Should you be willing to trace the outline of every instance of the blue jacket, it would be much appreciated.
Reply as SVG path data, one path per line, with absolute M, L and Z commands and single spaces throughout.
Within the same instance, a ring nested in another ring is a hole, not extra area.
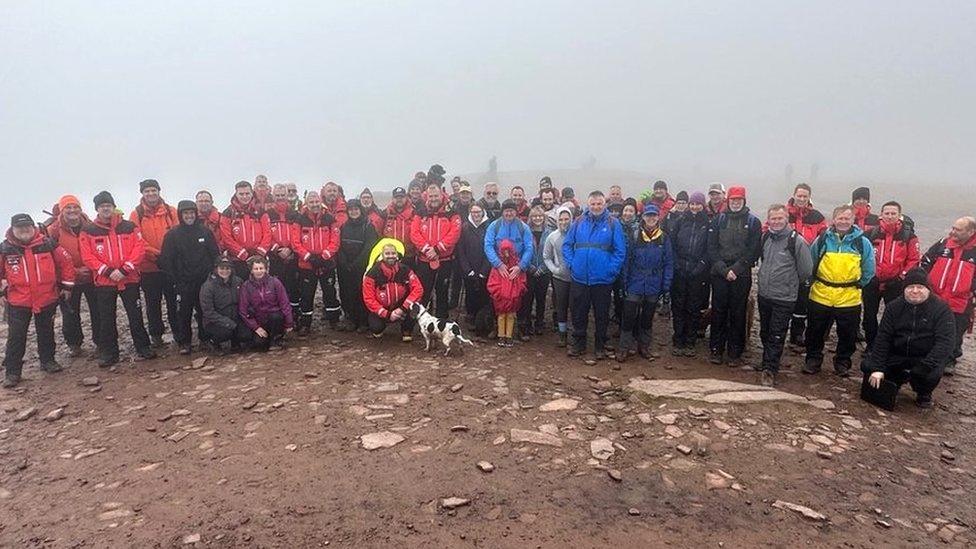
M 565 237 L 563 244 L 563 255 L 566 262 L 570 267 L 573 281 L 586 285 L 595 285 L 612 284 L 622 268 L 627 252 L 627 246 L 621 222 L 611 217 L 606 209 L 601 215 L 595 216 L 588 211 L 572 224 Z
M 496 268 L 501 266 L 502 262 L 498 255 L 498 245 L 505 239 L 511 240 L 515 246 L 516 253 L 520 256 L 519 266 L 522 271 L 527 271 L 533 259 L 534 249 L 531 231 L 527 224 L 518 219 L 508 222 L 502 218 L 498 218 L 490 223 L 485 234 L 484 248 L 485 254 L 492 266 Z
M 630 240 L 631 246 L 628 252 L 625 267 L 625 290 L 627 295 L 657 297 L 670 291 L 674 269 L 674 258 L 670 237 L 663 231 L 659 230 L 654 239 L 646 241 L 639 226 Z

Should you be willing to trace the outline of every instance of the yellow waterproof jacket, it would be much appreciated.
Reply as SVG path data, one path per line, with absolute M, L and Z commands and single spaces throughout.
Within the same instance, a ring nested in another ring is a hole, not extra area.
M 814 264 L 814 278 L 810 291 L 810 300 L 822 305 L 835 308 L 854 307 L 861 305 L 862 301 L 861 291 L 875 276 L 875 262 L 873 245 L 866 239 L 862 230 L 855 226 L 843 238 L 832 228 L 820 235 L 811 246 Z

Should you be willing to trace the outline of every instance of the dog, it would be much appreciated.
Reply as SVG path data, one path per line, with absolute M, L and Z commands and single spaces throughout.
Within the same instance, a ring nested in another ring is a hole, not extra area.
M 417 321 L 420 331 L 426 342 L 425 351 L 430 351 L 432 346 L 432 339 L 440 338 L 445 348 L 444 356 L 449 356 L 454 340 L 474 346 L 474 343 L 461 335 L 461 327 L 453 321 L 439 319 L 433 315 L 420 303 L 414 303 L 411 307 L 411 313 Z

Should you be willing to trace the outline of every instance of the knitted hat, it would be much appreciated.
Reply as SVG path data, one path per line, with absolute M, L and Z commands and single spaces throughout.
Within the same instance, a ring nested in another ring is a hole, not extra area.
M 141 192 L 148 188 L 154 188 L 158 191 L 160 190 L 160 186 L 157 180 L 151 179 L 147 179 L 140 182 L 139 187 Z
M 852 202 L 853 202 L 859 199 L 863 199 L 870 202 L 870 189 L 866 187 L 860 187 L 855 189 L 852 193 Z
M 667 190 L 668 188 L 667 184 L 664 180 L 659 180 L 654 183 L 653 188 L 655 191 L 660 189 Z
M 102 191 L 95 195 L 93 200 L 95 208 L 97 208 L 101 205 L 106 203 L 110 203 L 113 207 L 116 206 L 114 199 L 111 194 L 107 191 Z
M 575 193 L 572 187 L 564 187 L 561 192 L 561 197 L 565 199 L 572 198 L 574 198 L 575 194 Z
M 550 188 L 553 186 L 551 178 L 548 176 L 544 176 L 540 179 L 539 186 L 541 188 Z
M 402 187 L 397 187 L 393 189 L 392 193 L 392 197 L 395 198 L 401 197 L 405 197 L 407 194 L 406 190 Z
M 699 204 L 705 207 L 706 203 L 706 199 L 703 193 L 696 191 L 691 194 L 689 200 L 689 204 Z
M 922 285 L 930 289 L 931 289 L 928 273 L 923 269 L 919 267 L 915 267 L 907 272 L 904 278 L 904 286 L 907 287 L 911 285 Z
M 688 192 L 683 190 L 678 192 L 675 198 L 676 202 L 688 202 L 689 198 Z
M 63 196 L 59 199 L 58 204 L 59 211 L 63 211 L 68 205 L 77 205 L 80 209 L 81 205 L 80 202 L 76 196 L 68 194 Z

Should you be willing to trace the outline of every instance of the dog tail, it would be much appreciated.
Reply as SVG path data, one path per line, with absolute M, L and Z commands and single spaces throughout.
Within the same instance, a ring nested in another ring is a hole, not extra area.
M 454 333 L 455 338 L 464 343 L 474 346 L 473 342 L 465 338 L 461 334 L 460 327 L 455 324 L 452 329 L 453 335 Z

